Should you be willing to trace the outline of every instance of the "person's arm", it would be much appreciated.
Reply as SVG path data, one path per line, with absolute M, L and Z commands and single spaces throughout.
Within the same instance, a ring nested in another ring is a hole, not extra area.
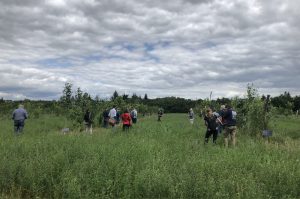
M 12 115 L 12 119 L 14 120 L 15 116 L 15 110 Z
M 205 115 L 204 120 L 205 126 L 208 127 L 208 123 L 207 118 Z

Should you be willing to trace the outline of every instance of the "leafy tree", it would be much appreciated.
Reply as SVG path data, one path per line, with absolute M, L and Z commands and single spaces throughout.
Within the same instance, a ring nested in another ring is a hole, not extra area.
M 119 95 L 117 91 L 115 90 L 111 98 L 111 100 L 115 100 Z
M 144 96 L 144 100 L 148 100 L 148 97 L 146 93 Z
M 67 84 L 66 82 L 63 90 L 63 94 L 60 100 L 61 101 L 63 106 L 67 109 L 69 109 L 71 107 L 72 103 L 72 84 L 67 82 Z
M 124 93 L 122 96 L 123 100 L 126 101 L 128 100 L 129 97 L 130 96 Z

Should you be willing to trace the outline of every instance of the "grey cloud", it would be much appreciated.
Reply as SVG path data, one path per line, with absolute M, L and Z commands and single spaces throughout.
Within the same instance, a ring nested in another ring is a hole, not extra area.
M 118 0 L 88 0 L 82 1 L 50 0 L 40 1 L 2 0 L 0 4 L 0 27 L 0 52 L 0 96 L 10 96 L 14 93 L 19 96 L 29 96 L 33 98 L 49 98 L 59 95 L 65 82 L 69 81 L 94 95 L 110 96 L 113 91 L 144 93 L 155 96 L 175 95 L 196 98 L 206 96 L 212 89 L 216 96 L 242 95 L 248 82 L 258 83 L 262 91 L 272 90 L 272 93 L 279 93 L 285 88 L 299 94 L 299 84 L 297 80 L 300 76 L 299 62 L 300 48 L 297 42 L 300 38 L 299 9 L 300 3 L 296 1 L 244 1 L 184 0 L 166 1 L 150 0 L 142 1 L 130 0 L 125 2 Z M 66 60 L 71 63 L 67 68 L 62 65 L 66 62 L 52 63 L 48 60 Z M 216 84 L 225 86 L 212 86 Z

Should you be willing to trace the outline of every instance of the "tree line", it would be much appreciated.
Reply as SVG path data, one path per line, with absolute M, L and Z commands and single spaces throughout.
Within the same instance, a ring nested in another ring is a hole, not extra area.
M 278 96 L 273 97 L 264 95 L 259 96 L 257 91 L 252 85 L 248 85 L 247 90 L 247 96 L 244 98 L 219 98 L 214 100 L 206 99 L 199 99 L 195 100 L 176 97 L 167 97 L 151 99 L 146 94 L 142 97 L 134 93 L 132 96 L 125 94 L 120 94 L 115 90 L 109 99 L 102 99 L 97 96 L 93 98 L 87 92 L 83 92 L 81 88 L 73 89 L 73 85 L 70 83 L 66 83 L 62 91 L 62 95 L 59 100 L 46 101 L 40 100 L 33 100 L 27 99 L 20 101 L 16 101 L 0 99 L 0 113 L 2 117 L 10 117 L 11 113 L 20 103 L 24 104 L 29 113 L 31 118 L 36 118 L 43 114 L 63 115 L 71 119 L 73 122 L 74 127 L 79 127 L 82 122 L 82 118 L 86 109 L 91 110 L 94 122 L 100 124 L 103 111 L 110 108 L 115 105 L 121 110 L 135 108 L 138 110 L 140 116 L 145 115 L 156 114 L 159 108 L 163 108 L 165 113 L 187 113 L 190 108 L 194 108 L 195 111 L 200 117 L 202 112 L 207 106 L 217 110 L 223 104 L 231 104 L 238 111 L 240 119 L 239 123 L 244 125 L 250 121 L 245 118 L 250 116 L 251 111 L 254 111 L 252 120 L 262 120 L 258 117 L 263 117 L 264 122 L 267 115 L 263 112 L 269 112 L 271 108 L 274 114 L 281 114 L 288 115 L 294 113 L 300 109 L 300 96 L 291 96 L 289 92 L 285 92 Z M 268 106 L 266 110 L 266 101 L 268 101 Z M 262 114 L 264 116 L 257 116 L 258 113 Z M 266 126 L 266 124 L 262 124 L 262 126 Z

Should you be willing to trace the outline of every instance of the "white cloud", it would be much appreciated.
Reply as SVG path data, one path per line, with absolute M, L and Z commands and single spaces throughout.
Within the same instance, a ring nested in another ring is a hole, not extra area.
M 300 38 L 299 10 L 300 3 L 296 1 L 267 0 L 263 1 L 252 0 L 248 1 L 182 0 L 168 1 L 148 0 L 144 1 L 130 0 L 126 1 L 114 0 L 56 0 L 46 1 L 30 0 L 26 1 L 16 0 L 2 0 L 0 4 L 0 76 L 0 97 L 11 98 L 58 99 L 65 81 L 69 81 L 93 95 L 110 96 L 115 89 L 121 92 L 142 94 L 147 93 L 149 97 L 156 97 L 173 95 L 191 98 L 206 98 L 212 90 L 214 97 L 229 97 L 244 94 L 247 83 L 253 82 L 266 94 L 278 94 L 287 90 L 294 94 L 300 94 L 298 80 L 300 76 L 299 60 L 300 48 L 297 42 Z

